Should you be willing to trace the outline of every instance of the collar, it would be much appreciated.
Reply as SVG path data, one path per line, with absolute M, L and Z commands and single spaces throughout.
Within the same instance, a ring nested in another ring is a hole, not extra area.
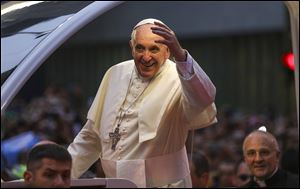
M 266 179 L 262 180 L 261 180 L 254 176 L 254 178 L 253 178 L 256 183 L 261 187 L 267 187 L 266 181 L 270 179 L 274 176 L 278 169 L 278 167 L 276 167 L 270 176 L 269 175 Z
M 255 183 L 257 183 L 259 187 L 267 187 L 266 182 L 265 184 L 265 180 L 258 180 L 255 176 L 253 179 Z

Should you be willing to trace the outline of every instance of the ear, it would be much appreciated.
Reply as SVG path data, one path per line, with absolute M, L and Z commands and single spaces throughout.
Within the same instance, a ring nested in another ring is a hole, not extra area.
M 31 171 L 25 171 L 23 175 L 25 182 L 29 183 L 32 182 L 33 178 L 33 175 Z
M 134 45 L 132 39 L 131 41 L 130 39 L 129 44 L 131 48 L 131 53 L 134 58 Z
M 281 157 L 281 153 L 280 152 L 276 152 L 276 156 L 278 160 L 278 163 L 280 161 Z
M 166 57 L 164 58 L 169 59 L 171 55 L 170 56 L 170 51 L 168 47 L 167 46 L 167 50 Z

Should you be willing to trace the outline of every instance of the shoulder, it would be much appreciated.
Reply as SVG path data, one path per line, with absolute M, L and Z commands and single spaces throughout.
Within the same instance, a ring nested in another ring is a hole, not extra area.
M 169 59 L 168 58 L 164 64 L 164 67 L 166 67 L 162 70 L 165 70 L 162 72 L 166 72 L 170 77 L 170 74 L 174 74 L 177 78 L 178 74 L 177 73 L 176 63 L 172 61 Z
M 134 60 L 126 60 L 128 61 L 124 61 L 120 63 L 116 64 L 112 66 L 106 71 L 105 75 L 118 74 L 120 74 L 128 72 L 128 70 L 132 69 L 132 68 L 134 65 Z
M 167 59 L 165 63 L 173 69 L 176 69 L 176 63 L 173 61 L 169 59 Z
M 271 179 L 266 180 L 268 186 L 273 187 L 284 187 L 282 188 L 289 187 L 287 188 L 294 187 L 298 187 L 299 185 L 299 177 L 296 175 L 294 175 L 284 170 L 280 169 L 270 178 Z
M 127 68 L 129 66 L 134 64 L 134 60 L 126 60 L 128 61 L 124 61 L 112 66 L 110 69 L 114 69 Z
M 286 176 L 287 180 L 286 179 L 287 187 L 299 187 L 299 176 L 291 173 L 290 172 L 286 172 Z

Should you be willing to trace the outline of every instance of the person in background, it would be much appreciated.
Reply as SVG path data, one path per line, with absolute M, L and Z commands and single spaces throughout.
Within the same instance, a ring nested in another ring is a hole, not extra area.
M 242 161 L 238 163 L 236 167 L 236 172 L 235 185 L 236 187 L 240 187 L 244 185 L 248 182 L 249 182 L 251 175 L 251 173 L 247 164 L 243 161 Z
M 208 187 L 208 185 L 210 177 L 210 165 L 209 161 L 206 155 L 201 151 L 195 151 L 192 156 L 190 154 L 190 158 L 189 161 L 191 174 L 192 184 L 193 188 L 204 188 Z
M 278 143 L 274 136 L 270 133 L 264 130 L 257 130 L 250 133 L 244 140 L 243 145 L 243 149 L 244 159 L 250 170 L 253 175 L 249 182 L 242 186 L 243 187 L 253 188 L 256 187 L 266 187 L 295 188 L 299 188 L 299 175 L 294 175 L 284 170 L 279 167 L 280 157 L 280 151 Z
M 218 182 L 216 187 L 232 187 L 234 186 L 235 172 L 234 167 L 235 169 L 235 162 L 232 160 L 224 160 L 226 161 L 222 161 L 219 165 L 218 172 Z
M 67 150 L 61 146 L 57 144 L 49 142 L 41 142 L 34 146 L 29 153 L 26 166 L 27 166 L 27 170 L 24 173 L 24 179 L 25 183 L 28 187 L 37 188 L 70 188 L 71 176 L 72 160 L 71 156 Z

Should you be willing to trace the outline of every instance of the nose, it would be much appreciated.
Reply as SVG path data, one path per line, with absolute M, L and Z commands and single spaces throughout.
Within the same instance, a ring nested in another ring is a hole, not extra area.
M 145 62 L 149 62 L 152 58 L 150 52 L 149 51 L 145 51 L 142 58 Z
M 254 158 L 255 161 L 261 161 L 262 159 L 262 157 L 260 153 L 258 152 L 257 152 Z
M 57 187 L 64 187 L 65 185 L 64 179 L 60 176 L 57 176 L 54 181 L 54 185 Z

